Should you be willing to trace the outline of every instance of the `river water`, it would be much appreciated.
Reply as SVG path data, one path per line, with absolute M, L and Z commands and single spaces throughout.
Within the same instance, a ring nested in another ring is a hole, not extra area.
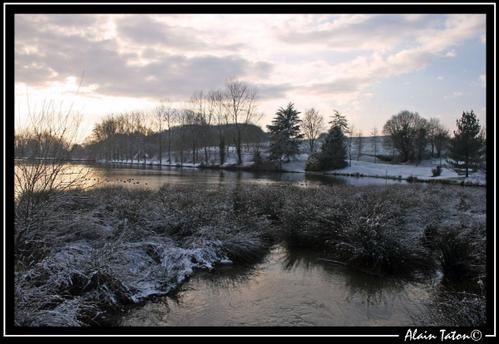
M 343 267 L 321 259 L 321 253 L 309 250 L 300 250 L 288 248 L 282 245 L 276 245 L 260 263 L 252 266 L 221 266 L 210 272 L 199 272 L 194 274 L 173 297 L 162 297 L 132 309 L 120 319 L 118 326 L 413 326 L 421 323 L 421 319 L 427 311 L 426 307 L 439 280 L 438 275 L 423 282 L 414 282 L 375 276 Z
M 185 283 L 173 297 L 168 296 L 154 299 L 138 307 L 134 307 L 116 321 L 118 326 L 408 326 L 420 324 L 420 320 L 427 312 L 426 308 L 439 281 L 436 276 L 423 282 L 418 282 L 380 277 L 349 269 L 323 260 L 320 252 L 292 249 L 280 244 L 272 248 L 267 256 L 260 262 L 250 266 L 230 265 L 217 266 L 213 271 L 198 271 Z M 239 184 L 276 184 L 316 187 L 323 185 L 342 185 L 399 184 L 404 182 L 371 178 L 359 178 L 302 174 L 298 173 L 256 173 L 240 171 L 163 168 L 114 167 L 102 165 L 85 165 L 71 164 L 71 170 L 86 169 L 88 173 L 84 178 L 84 185 L 91 187 L 113 185 L 157 189 L 166 184 L 193 184 L 203 188 L 216 188 Z
M 377 178 L 332 176 L 297 173 L 257 173 L 253 172 L 188 168 L 164 167 L 160 168 L 151 166 L 141 167 L 134 167 L 119 165 L 114 166 L 94 164 L 90 165 L 81 165 L 75 164 L 71 167 L 76 171 L 84 169 L 88 172 L 84 184 L 88 186 L 98 186 L 119 185 L 129 187 L 135 187 L 157 189 L 166 184 L 185 185 L 197 185 L 201 188 L 223 187 L 238 184 L 274 184 L 306 186 L 335 185 L 380 185 L 403 184 L 407 181 L 389 180 Z

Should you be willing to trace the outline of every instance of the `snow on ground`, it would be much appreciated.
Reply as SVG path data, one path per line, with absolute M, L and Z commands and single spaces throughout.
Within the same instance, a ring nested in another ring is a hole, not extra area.
M 384 163 L 374 159 L 374 138 L 364 137 L 362 147 L 362 154 L 358 156 L 358 148 L 355 137 L 352 142 L 351 152 L 352 158 L 350 166 L 340 170 L 327 171 L 326 174 L 347 175 L 395 179 L 393 178 L 405 179 L 412 177 L 422 180 L 447 180 L 459 182 L 463 181 L 468 184 L 479 185 L 486 185 L 486 175 L 483 171 L 471 172 L 467 179 L 438 159 L 432 159 L 423 161 L 418 164 L 394 164 Z M 301 152 L 288 162 L 282 162 L 282 168 L 284 172 L 305 173 L 305 167 L 309 156 L 307 143 L 303 141 L 300 147 Z M 177 161 L 168 162 L 167 156 L 163 156 L 162 166 L 181 166 L 187 168 L 198 168 L 204 164 L 204 148 L 199 148 L 198 162 L 192 164 L 192 155 L 186 152 L 184 156 L 186 161 L 181 164 Z M 253 160 L 255 146 L 247 145 L 242 148 L 242 167 L 247 167 L 254 164 Z M 227 168 L 237 166 L 237 156 L 235 147 L 231 146 L 227 149 L 226 162 L 220 167 Z M 376 153 L 391 155 L 393 149 L 384 142 L 383 137 L 376 137 Z M 217 147 L 208 147 L 209 155 L 208 166 L 219 166 Z M 268 158 L 268 143 L 264 143 L 259 146 L 262 158 Z M 123 161 L 114 160 L 110 163 L 117 163 L 143 165 L 144 161 L 131 160 Z M 159 158 L 145 159 L 145 165 L 159 166 Z M 441 176 L 433 177 L 432 169 L 442 164 Z
M 486 175 L 483 171 L 471 172 L 468 178 L 458 174 L 455 170 L 445 166 L 442 167 L 442 171 L 440 176 L 433 177 L 432 170 L 438 166 L 438 160 L 433 160 L 423 161 L 420 165 L 406 164 L 395 164 L 377 163 L 352 160 L 351 165 L 343 169 L 327 171 L 326 174 L 346 175 L 349 176 L 351 175 L 363 177 L 393 178 L 406 179 L 412 177 L 422 180 L 440 180 L 463 181 L 468 184 L 479 185 L 486 185 Z M 296 159 L 282 165 L 284 170 L 288 172 L 298 172 L 305 173 L 306 160 L 300 159 Z
M 433 177 L 432 169 L 439 165 L 433 161 L 426 161 L 419 165 L 405 164 L 394 164 L 376 163 L 352 160 L 350 166 L 340 170 L 329 171 L 328 174 L 349 174 L 377 177 L 385 177 L 406 179 L 410 177 L 415 177 L 421 180 L 452 180 L 463 181 L 474 184 L 485 185 L 486 181 L 486 175 L 482 172 L 472 172 L 468 178 L 458 174 L 454 170 L 444 166 L 440 176 Z

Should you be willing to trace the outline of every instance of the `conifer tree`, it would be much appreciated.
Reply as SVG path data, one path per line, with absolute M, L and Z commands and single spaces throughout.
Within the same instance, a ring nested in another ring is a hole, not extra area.
M 481 127 L 477 118 L 472 109 L 469 113 L 464 111 L 460 119 L 456 120 L 457 128 L 454 132 L 454 136 L 451 140 L 450 149 L 450 158 L 454 160 L 453 165 L 457 167 L 464 167 L 466 172 L 466 177 L 469 177 L 469 169 L 475 167 L 479 161 L 483 145 L 483 138 L 481 132 Z
M 277 112 L 272 124 L 267 126 L 270 132 L 271 143 L 270 152 L 270 160 L 278 160 L 281 165 L 283 158 L 287 161 L 299 152 L 299 141 L 303 136 L 300 132 L 300 123 L 301 121 L 298 116 L 300 112 L 295 109 L 293 103 L 289 103 L 286 108 L 281 107 Z
M 321 151 L 308 162 L 307 167 L 308 170 L 325 170 L 340 169 L 347 166 L 346 157 L 347 159 L 347 154 L 345 144 L 345 132 L 348 128 L 346 117 L 337 111 L 336 110 L 332 120 L 330 123 L 332 125 L 327 134 L 321 147 Z

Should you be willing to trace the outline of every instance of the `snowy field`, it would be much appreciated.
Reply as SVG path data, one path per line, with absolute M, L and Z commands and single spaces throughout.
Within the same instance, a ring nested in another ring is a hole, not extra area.
M 430 181 L 433 180 L 445 180 L 463 182 L 468 185 L 486 185 L 486 175 L 480 171 L 470 173 L 468 179 L 463 175 L 459 175 L 456 171 L 447 167 L 442 167 L 442 171 L 440 176 L 433 177 L 432 169 L 438 167 L 438 161 L 423 161 L 420 165 L 398 164 L 374 163 L 369 162 L 352 160 L 351 165 L 343 169 L 327 172 L 331 174 L 346 175 L 357 175 L 373 177 L 387 178 L 395 178 L 406 179 L 412 177 L 422 180 Z

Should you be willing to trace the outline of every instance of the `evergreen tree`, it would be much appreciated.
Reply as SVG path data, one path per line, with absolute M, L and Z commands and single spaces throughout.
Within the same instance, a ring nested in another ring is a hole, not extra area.
M 348 130 L 348 123 L 346 117 L 336 110 L 334 110 L 333 118 L 332 119 L 330 123 L 331 124 L 331 128 L 335 127 L 339 127 L 344 135 Z
M 481 133 L 481 129 L 479 121 L 473 111 L 469 112 L 463 112 L 463 113 L 460 119 L 456 120 L 457 128 L 454 132 L 454 136 L 451 140 L 450 149 L 450 158 L 454 160 L 454 166 L 459 167 L 464 167 L 466 171 L 466 178 L 469 174 L 468 169 L 474 167 L 479 162 L 483 144 L 483 139 Z
M 346 157 L 347 159 L 347 154 L 345 144 L 345 132 L 348 128 L 347 122 L 346 118 L 337 111 L 336 110 L 331 123 L 331 127 L 328 132 L 321 147 L 321 151 L 317 155 L 313 156 L 307 164 L 307 170 L 323 170 L 340 169 L 347 166 Z
M 295 109 L 293 103 L 289 103 L 286 108 L 281 107 L 277 112 L 272 124 L 267 126 L 270 132 L 271 145 L 270 150 L 270 160 L 277 160 L 281 163 L 284 156 L 287 161 L 299 152 L 299 139 L 304 136 L 300 133 L 300 123 L 301 121 L 298 116 L 300 112 Z

